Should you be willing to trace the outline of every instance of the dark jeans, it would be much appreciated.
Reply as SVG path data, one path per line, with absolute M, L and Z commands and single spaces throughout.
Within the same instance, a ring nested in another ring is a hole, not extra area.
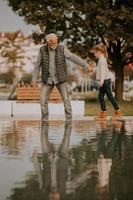
M 102 87 L 100 87 L 99 92 L 99 101 L 101 106 L 101 110 L 104 111 L 106 111 L 106 106 L 104 98 L 105 95 L 105 93 L 112 104 L 115 110 L 119 110 L 119 107 L 117 103 L 116 102 L 116 101 L 113 96 L 111 89 L 111 79 L 106 79 L 108 80 L 104 80 L 104 83 Z
M 103 154 L 105 158 L 111 158 L 116 154 L 114 153 L 119 152 L 119 155 L 121 155 L 121 150 L 122 140 L 122 136 L 121 131 L 115 129 L 114 128 L 113 133 L 110 139 L 109 138 L 108 131 L 103 129 L 101 132 L 100 137 L 98 141 L 98 152 L 99 154 Z

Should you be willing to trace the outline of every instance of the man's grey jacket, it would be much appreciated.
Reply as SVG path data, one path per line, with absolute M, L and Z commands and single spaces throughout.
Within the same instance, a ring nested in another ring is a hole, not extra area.
M 64 45 L 60 44 L 58 44 L 56 49 L 52 49 L 47 46 L 49 45 L 43 45 L 40 49 L 33 73 L 33 81 L 37 81 L 37 79 L 39 75 L 40 70 L 41 70 L 42 82 L 44 83 L 53 84 L 51 83 L 58 84 L 67 81 L 66 64 L 66 59 L 67 59 L 83 67 L 83 69 L 87 69 L 88 64 L 82 60 L 82 59 L 75 55 L 70 52 Z

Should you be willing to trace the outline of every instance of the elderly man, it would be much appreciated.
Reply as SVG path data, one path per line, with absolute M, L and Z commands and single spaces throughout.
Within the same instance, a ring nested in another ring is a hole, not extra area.
M 67 59 L 83 67 L 83 69 L 87 71 L 91 70 L 88 64 L 78 57 L 73 54 L 65 47 L 61 44 L 58 44 L 58 40 L 57 36 L 53 33 L 51 33 L 46 36 L 46 41 L 47 43 L 41 47 L 38 56 L 33 73 L 33 87 L 36 87 L 37 83 L 37 79 L 40 71 L 41 69 L 42 81 L 41 98 L 40 102 L 41 106 L 42 120 L 48 120 L 48 100 L 49 96 L 53 89 L 55 85 L 56 86 L 60 93 L 62 97 L 64 104 L 66 120 L 72 120 L 72 113 L 71 104 L 68 91 L 67 84 L 66 62 L 66 58 Z

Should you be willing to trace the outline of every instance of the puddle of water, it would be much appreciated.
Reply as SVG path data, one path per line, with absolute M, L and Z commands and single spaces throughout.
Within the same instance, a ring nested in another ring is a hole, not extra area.
M 0 194 L 0 200 L 61 200 L 133 200 L 133 123 L 132 119 L 127 121 L 103 121 L 99 122 L 89 121 L 75 121 L 71 122 L 55 121 L 50 121 L 49 123 L 37 121 L 0 121 Z

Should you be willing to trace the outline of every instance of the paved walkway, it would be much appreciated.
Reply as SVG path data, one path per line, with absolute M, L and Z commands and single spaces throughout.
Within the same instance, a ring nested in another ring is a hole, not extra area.
M 32 121 L 37 120 L 41 120 L 39 115 L 21 115 L 16 117 L 12 116 L 12 117 L 8 115 L 0 115 L 0 121 L 13 120 L 25 120 L 30 121 L 28 120 Z M 80 121 L 95 121 L 96 116 L 73 116 L 73 121 L 79 120 Z M 53 122 L 53 120 L 57 121 L 57 120 L 61 121 L 65 121 L 65 116 L 63 115 L 50 115 L 49 118 L 50 122 L 52 120 Z M 133 120 L 133 116 L 124 116 L 120 119 L 125 120 Z M 107 119 L 108 120 L 112 120 L 112 116 L 108 116 Z

